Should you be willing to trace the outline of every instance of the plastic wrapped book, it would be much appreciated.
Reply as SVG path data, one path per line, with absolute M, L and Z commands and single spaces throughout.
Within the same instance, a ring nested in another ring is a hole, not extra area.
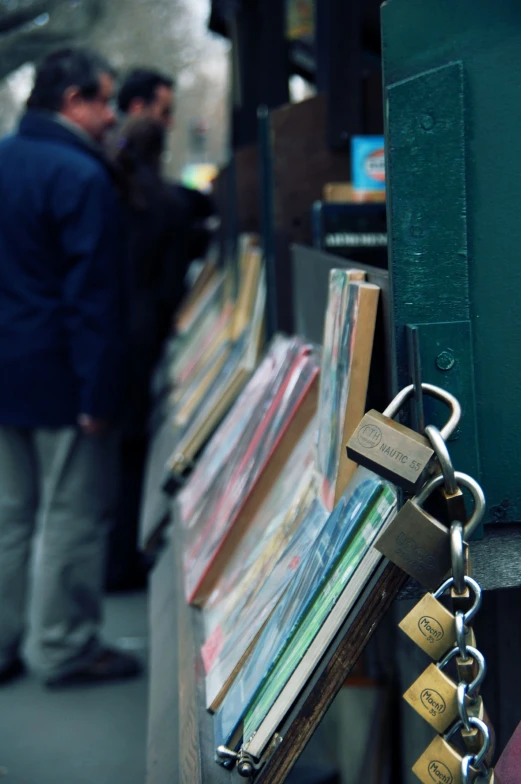
M 267 621 L 292 582 L 301 563 L 320 536 L 328 519 L 328 514 L 320 498 L 316 498 L 316 488 L 301 497 L 300 503 L 294 507 L 293 523 L 296 527 L 294 534 L 273 566 L 268 559 L 262 563 L 262 567 L 256 574 L 259 583 L 249 582 L 249 589 L 242 595 L 222 624 L 216 626 L 204 645 L 203 658 L 207 666 L 206 689 L 207 708 L 214 711 L 219 707 Z
M 203 614 L 206 637 L 217 627 L 222 626 L 238 606 L 245 603 L 252 592 L 260 590 L 262 586 L 261 575 L 275 564 L 298 524 L 301 507 L 314 481 L 313 451 L 317 419 L 313 418 L 280 473 L 265 501 L 257 511 L 246 536 L 242 539 L 205 604 Z
M 357 468 L 342 452 L 342 444 L 347 440 L 364 413 L 379 292 L 378 286 L 352 279 L 358 272 L 350 270 L 332 269 L 330 275 L 328 303 L 325 322 L 319 402 L 319 418 L 317 456 L 317 469 L 323 478 L 323 496 L 326 505 L 331 511 Z
M 242 509 L 254 487 L 270 460 L 318 377 L 318 366 L 316 358 L 311 348 L 294 339 L 288 347 L 288 354 L 292 354 L 284 364 L 273 383 L 267 385 L 256 407 L 251 410 L 239 442 L 206 494 L 205 501 L 196 520 L 187 528 L 184 555 L 185 588 L 188 601 L 201 602 L 209 582 L 216 577 L 210 573 L 217 556 L 221 557 L 227 540 Z
M 266 356 L 203 452 L 193 473 L 178 497 L 181 519 L 185 527 L 190 527 L 196 524 L 213 483 L 218 480 L 225 465 L 232 454 L 237 450 L 252 417 L 270 387 L 283 370 L 284 365 L 294 357 L 297 349 L 302 344 L 281 336 L 276 335 Z
M 353 578 L 377 535 L 395 508 L 396 499 L 394 487 L 365 469 L 358 469 L 343 496 L 328 519 L 317 540 L 301 562 L 290 584 L 264 628 L 248 658 L 225 698 L 215 718 L 216 745 L 224 744 L 235 748 L 243 736 L 249 738 L 245 731 L 245 720 L 249 731 L 256 721 L 261 721 L 273 697 L 306 649 L 305 639 L 319 618 L 321 623 L 331 610 L 340 584 Z M 284 676 L 280 677 L 279 667 L 285 667 Z M 296 654 L 292 646 L 296 639 L 298 643 Z M 266 696 L 271 687 L 275 690 Z

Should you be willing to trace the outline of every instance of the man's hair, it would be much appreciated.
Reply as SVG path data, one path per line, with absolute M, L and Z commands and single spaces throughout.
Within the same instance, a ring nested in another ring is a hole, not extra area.
M 103 58 L 97 54 L 85 49 L 73 49 L 69 48 L 57 51 L 47 56 L 37 69 L 35 84 L 27 103 L 29 109 L 43 110 L 57 112 L 62 108 L 64 94 L 69 87 L 78 87 L 81 95 L 87 100 L 96 98 L 99 91 L 99 82 L 101 74 L 117 75 L 111 65 Z
M 114 157 L 124 169 L 134 171 L 140 163 L 159 169 L 161 158 L 164 151 L 166 142 L 166 131 L 162 124 L 153 119 L 141 116 L 128 118 L 122 126 L 120 135 L 116 142 L 117 151 Z
M 138 68 L 131 71 L 125 79 L 120 89 L 118 97 L 118 108 L 123 113 L 128 113 L 133 100 L 138 99 L 142 99 L 148 105 L 154 101 L 158 87 L 166 87 L 170 89 L 174 89 L 174 80 L 171 78 L 157 71 L 150 69 Z

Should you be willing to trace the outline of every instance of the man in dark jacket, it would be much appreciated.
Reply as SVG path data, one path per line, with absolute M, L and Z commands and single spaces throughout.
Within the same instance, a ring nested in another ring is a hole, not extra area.
M 184 281 L 189 265 L 194 259 L 203 258 L 207 251 L 212 233 L 207 224 L 208 220 L 216 216 L 216 208 L 213 200 L 209 195 L 181 185 L 164 181 L 164 190 L 168 192 L 170 223 L 178 222 L 174 234 L 175 241 L 171 243 L 170 258 L 165 260 L 165 264 L 169 264 L 171 269 L 167 275 L 170 284 L 167 291 L 163 292 L 163 297 L 169 296 L 172 313 L 179 306 L 185 293 Z M 118 108 L 124 120 L 119 142 L 125 143 L 126 128 L 132 125 L 133 120 L 148 120 L 158 125 L 163 131 L 163 153 L 166 148 L 167 132 L 174 126 L 175 106 L 175 81 L 166 75 L 153 69 L 135 68 L 128 73 L 120 88 L 118 95 Z
M 174 315 L 185 294 L 185 277 L 191 261 L 205 255 L 211 234 L 203 222 L 215 212 L 211 199 L 203 194 L 166 181 L 162 176 L 161 161 L 166 145 L 167 133 L 173 122 L 175 100 L 173 80 L 157 71 L 141 68 L 132 70 L 123 82 L 117 97 L 122 123 L 112 142 L 113 154 L 122 172 L 126 174 L 131 198 L 129 230 L 129 264 L 133 286 L 129 294 L 131 392 L 128 401 L 121 453 L 122 477 L 117 519 L 110 538 L 106 587 L 112 590 L 123 590 L 140 586 L 144 578 L 141 555 L 137 552 L 137 535 L 145 461 L 148 448 L 148 424 L 150 416 L 150 381 L 164 342 L 172 331 Z
M 114 79 L 109 65 L 95 55 L 85 51 L 62 50 L 48 57 L 37 71 L 35 86 L 17 134 L 0 142 L 0 642 L 0 682 L 10 680 L 24 669 L 19 655 L 25 627 L 29 559 L 37 517 L 41 522 L 41 548 L 36 577 L 39 668 L 46 684 L 51 687 L 136 675 L 140 668 L 134 658 L 102 645 L 99 638 L 106 525 L 111 515 L 117 441 L 113 424 L 121 407 L 124 370 L 123 312 L 123 247 L 118 199 L 108 164 L 98 144 L 115 119 L 111 104 Z

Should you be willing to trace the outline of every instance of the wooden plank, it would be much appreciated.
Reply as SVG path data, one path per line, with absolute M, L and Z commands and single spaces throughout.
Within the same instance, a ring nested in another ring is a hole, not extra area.
M 155 433 L 149 448 L 145 475 L 144 496 L 140 519 L 139 543 L 142 550 L 150 550 L 154 549 L 156 539 L 167 524 L 170 518 L 170 499 L 162 489 L 162 479 L 165 475 L 166 465 L 178 439 L 175 429 L 170 418 L 166 417 Z
M 149 699 L 148 718 L 147 769 L 146 784 L 171 784 L 173 780 L 173 771 L 177 770 L 179 754 L 177 726 L 178 722 L 178 706 L 176 697 L 178 690 L 177 639 L 178 639 L 176 587 L 176 577 L 172 568 L 173 556 L 172 543 L 163 553 L 151 576 L 149 605 L 150 647 Z
M 184 601 L 184 594 L 182 582 L 183 569 L 180 545 L 176 546 L 173 553 L 172 568 L 175 572 L 176 582 L 178 661 L 179 670 L 178 685 L 179 735 L 179 784 L 193 784 L 198 781 L 202 781 L 201 747 L 199 723 L 200 719 L 197 701 L 196 682 L 196 648 L 194 640 L 189 608 Z
M 200 654 L 200 643 L 202 632 L 198 611 L 188 606 L 185 601 L 182 580 L 183 571 L 179 531 L 174 530 L 174 557 L 171 564 L 176 574 L 177 631 L 179 648 L 178 670 L 179 696 L 171 693 L 170 698 L 177 705 L 179 718 L 179 760 L 177 769 L 172 769 L 171 780 L 183 784 L 205 784 L 210 781 L 214 784 L 231 784 L 231 773 L 218 765 L 214 759 L 213 719 L 204 708 L 204 669 Z
M 324 184 L 334 181 L 350 181 L 350 161 L 348 155 L 331 151 L 327 144 L 327 102 L 324 94 L 302 102 L 282 107 L 272 112 L 270 116 L 273 169 L 273 198 L 276 229 L 285 229 L 288 233 L 288 242 L 312 243 L 311 220 L 311 204 L 322 197 Z
M 277 330 L 292 331 L 292 311 L 291 258 L 289 248 L 294 241 L 312 245 L 311 209 L 313 202 L 322 198 L 323 188 L 327 182 L 348 180 L 350 173 L 350 159 L 346 154 L 331 151 L 327 144 L 327 103 L 324 94 L 300 103 L 284 106 L 272 112 L 267 120 L 268 128 L 262 134 L 262 166 L 263 170 L 261 199 L 263 206 L 263 244 L 267 251 L 269 291 L 274 300 L 272 308 L 275 315 L 268 320 L 268 335 Z
M 360 283 L 359 288 L 358 324 L 351 341 L 351 361 L 349 385 L 340 444 L 340 454 L 337 473 L 334 501 L 336 505 L 346 489 L 356 470 L 357 465 L 347 458 L 345 446 L 357 428 L 367 409 L 366 403 L 376 321 L 380 290 L 374 284 Z

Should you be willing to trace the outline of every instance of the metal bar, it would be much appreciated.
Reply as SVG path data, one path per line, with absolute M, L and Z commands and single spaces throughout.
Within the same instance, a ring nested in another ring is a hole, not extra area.
M 270 122 L 270 114 L 267 106 L 260 106 L 257 113 L 258 121 L 259 157 L 260 171 L 260 196 L 261 234 L 266 268 L 267 290 L 266 313 L 266 336 L 269 341 L 279 328 L 278 311 L 278 282 L 275 255 L 275 224 L 273 198 L 273 167 Z
M 406 325 L 408 356 L 408 361 L 412 383 L 414 386 L 414 427 L 418 432 L 423 433 L 425 428 L 424 401 L 423 402 L 421 357 L 420 352 L 419 331 L 417 327 L 412 325 Z

